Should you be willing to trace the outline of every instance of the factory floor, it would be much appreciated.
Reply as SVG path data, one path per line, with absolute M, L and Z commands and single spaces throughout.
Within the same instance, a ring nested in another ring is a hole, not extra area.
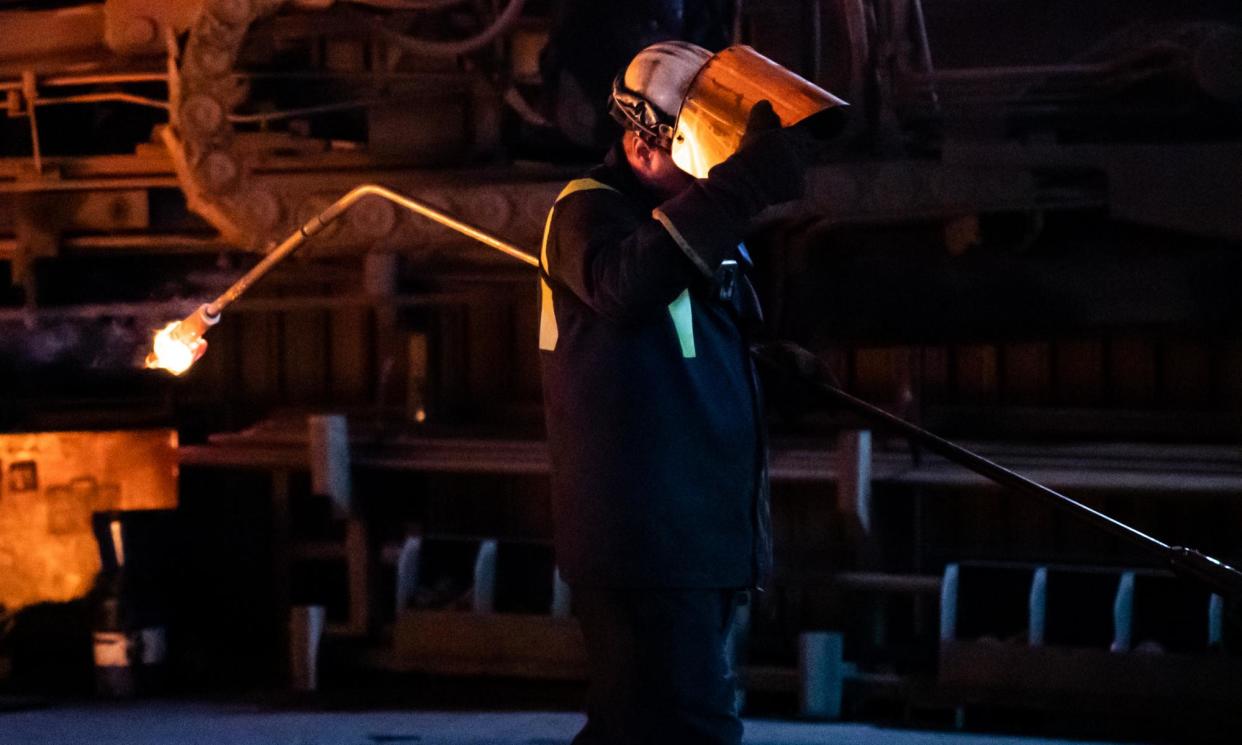
M 419 745 L 567 745 L 582 723 L 581 715 L 566 712 L 326 711 L 275 709 L 235 704 L 150 701 L 118 704 L 87 703 L 54 705 L 0 713 L 0 745 L 52 744 L 135 745 L 377 745 L 413 743 Z M 1012 745 L 1060 745 L 1078 741 L 1056 739 L 886 728 L 867 724 L 795 722 L 759 719 L 746 721 L 747 745 Z

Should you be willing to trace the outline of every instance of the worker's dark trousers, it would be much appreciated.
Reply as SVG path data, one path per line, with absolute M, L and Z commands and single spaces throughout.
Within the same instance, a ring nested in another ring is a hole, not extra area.
M 588 721 L 572 745 L 738 745 L 742 736 L 742 725 L 736 710 L 736 679 L 725 650 L 736 605 L 746 597 L 736 590 L 619 590 L 573 587 L 574 608 L 584 630 L 591 681 L 587 707 Z

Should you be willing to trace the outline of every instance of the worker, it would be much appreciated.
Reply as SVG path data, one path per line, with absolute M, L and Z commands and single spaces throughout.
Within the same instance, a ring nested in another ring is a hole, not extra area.
M 575 745 L 623 743 L 739 743 L 742 735 L 733 670 L 724 650 L 736 607 L 769 571 L 771 541 L 765 447 L 760 395 L 748 351 L 751 329 L 760 319 L 756 295 L 745 273 L 752 263 L 742 241 L 756 216 L 769 206 L 799 198 L 804 193 L 805 133 L 783 127 L 767 100 L 752 108 L 740 150 L 698 180 L 680 169 L 670 153 L 676 120 L 689 85 L 712 54 L 692 44 L 670 40 L 642 49 L 613 84 L 612 114 L 625 130 L 602 164 L 566 187 L 549 214 L 541 255 L 540 347 L 551 464 L 556 557 L 584 633 L 590 678 L 586 724 Z

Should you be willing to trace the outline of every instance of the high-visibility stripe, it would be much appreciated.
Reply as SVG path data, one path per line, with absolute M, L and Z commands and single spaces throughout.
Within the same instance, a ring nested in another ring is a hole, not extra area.
M 545 276 L 541 277 L 541 312 L 539 342 L 539 349 L 546 351 L 555 350 L 559 337 L 559 328 L 557 323 L 553 301 L 552 290 Z M 547 254 L 548 242 L 555 205 L 562 199 L 578 191 L 598 189 L 616 190 L 612 187 L 595 179 L 583 178 L 569 182 L 560 193 L 549 212 L 545 225 L 540 254 L 540 266 L 543 275 L 551 274 Z
M 688 289 L 682 292 L 668 307 L 677 334 L 683 357 L 688 358 L 696 358 L 696 351 L 693 327 L 693 318 L 691 297 Z
M 547 351 L 555 350 L 559 337 L 559 329 L 556 319 L 553 304 L 552 291 L 546 280 L 541 277 L 540 281 L 541 289 L 541 315 L 539 339 L 539 349 Z

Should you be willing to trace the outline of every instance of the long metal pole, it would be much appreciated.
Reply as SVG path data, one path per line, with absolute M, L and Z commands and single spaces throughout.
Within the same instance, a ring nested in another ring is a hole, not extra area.
M 1121 538 L 1154 551 L 1166 552 L 1170 549 L 1169 545 L 1095 509 L 1003 466 L 957 444 L 894 415 L 835 386 L 820 384 L 819 389 L 836 401 L 871 419 L 882 423 L 917 441 L 928 449 L 997 483 L 1038 498 L 1055 506 L 1067 507 L 1089 522 Z
M 1179 574 L 1204 584 L 1220 594 L 1242 599 L 1242 572 L 1193 548 L 1170 545 L 1072 498 L 1043 485 L 850 394 L 834 385 L 822 362 L 810 352 L 788 342 L 757 348 L 756 358 L 782 372 L 796 372 L 800 380 L 813 386 L 816 391 L 871 420 L 877 421 L 953 462 L 1023 494 L 1041 499 L 1054 507 L 1066 509 L 1080 518 L 1160 558 Z

